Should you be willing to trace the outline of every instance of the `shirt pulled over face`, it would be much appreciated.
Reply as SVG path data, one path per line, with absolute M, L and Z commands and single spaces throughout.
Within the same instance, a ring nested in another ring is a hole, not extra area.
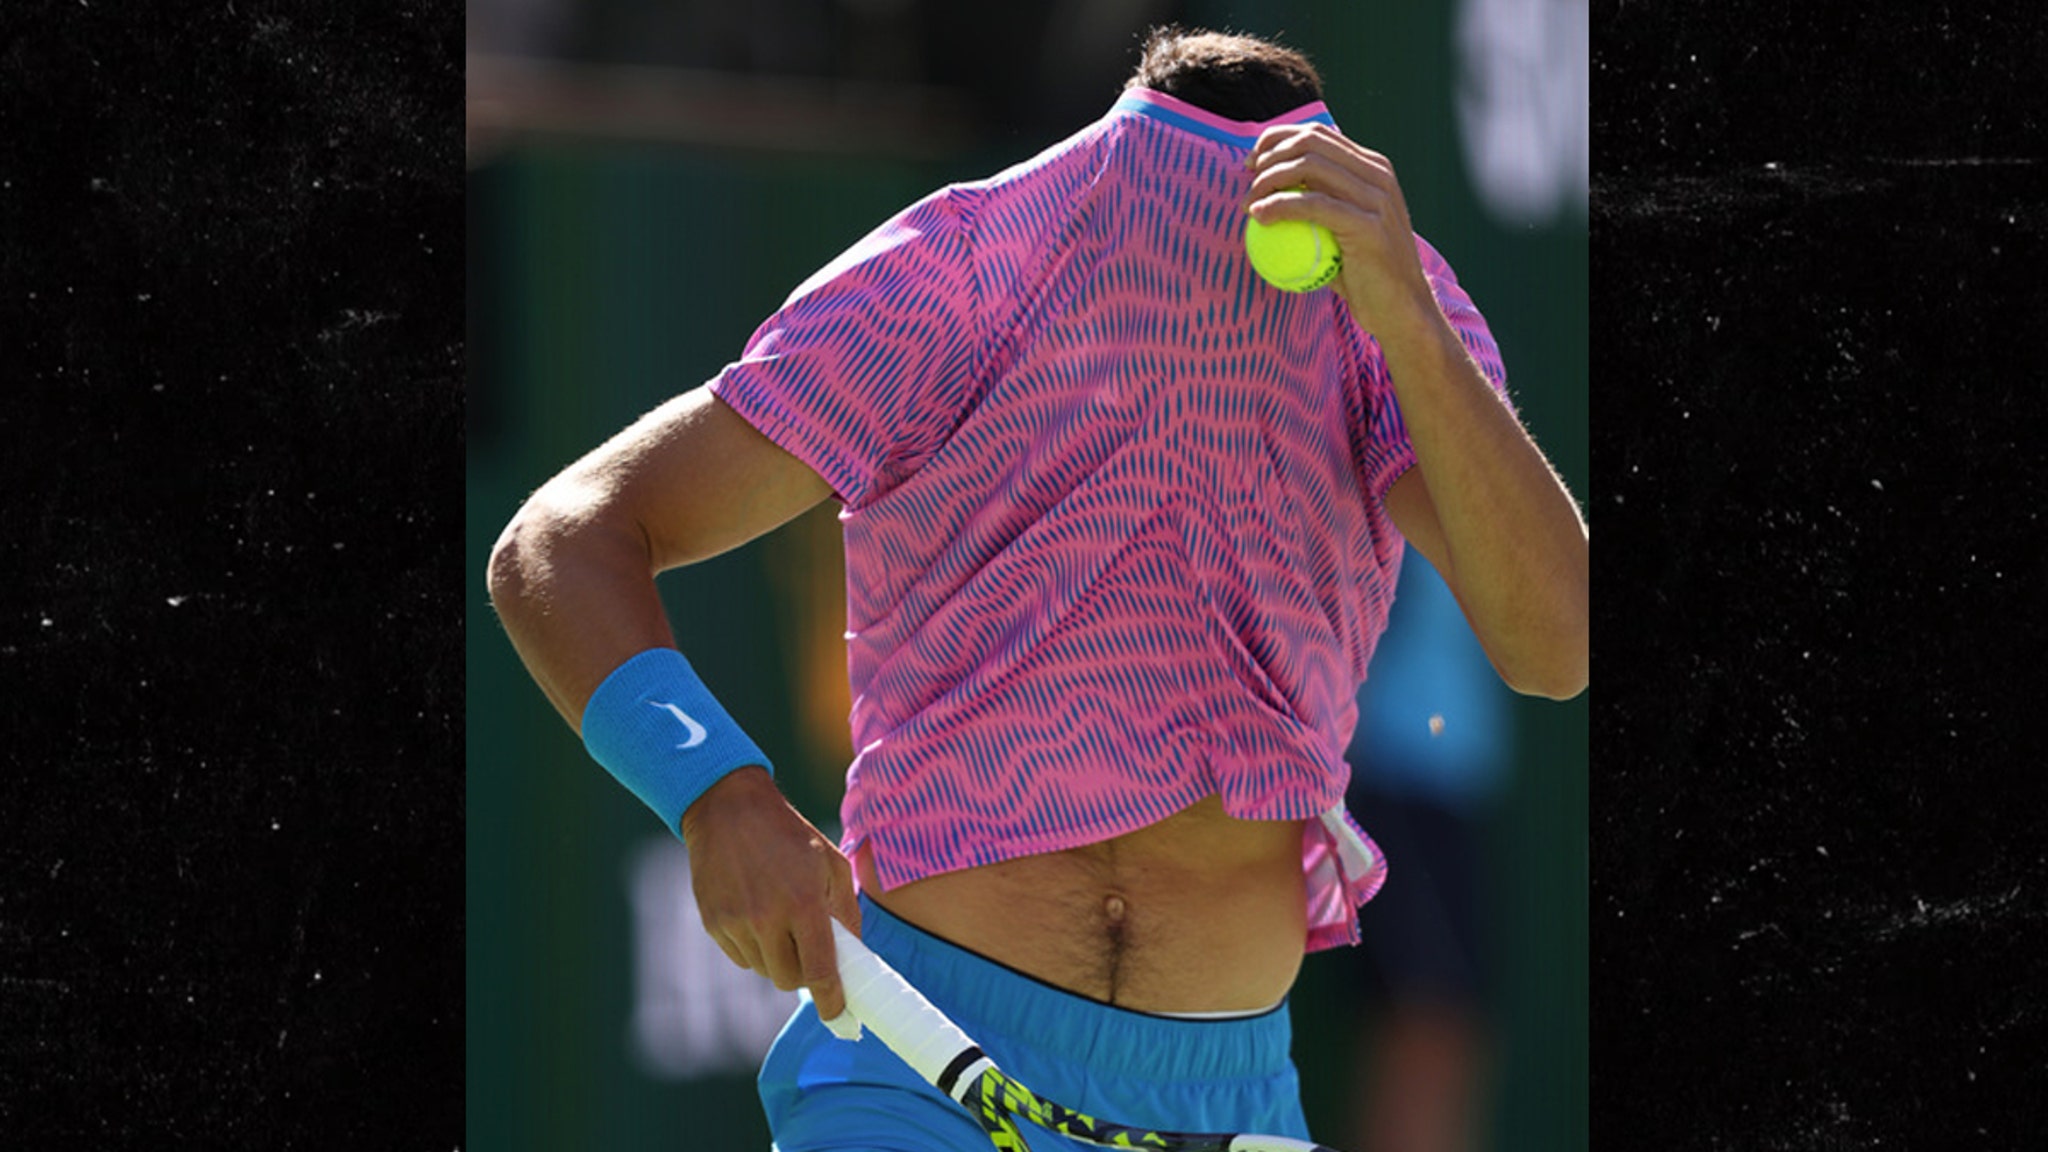
M 1243 253 L 1245 156 L 1265 126 L 1331 119 L 1319 102 L 1265 123 L 1230 122 L 1158 92 L 1130 90 L 1105 117 L 1030 160 L 983 181 L 946 187 L 909 207 L 804 282 L 711 385 L 717 397 L 830 483 L 843 508 L 854 759 L 842 812 L 847 852 L 867 844 L 885 888 L 944 872 L 1097 842 L 1152 824 L 1214 793 L 1238 819 L 1303 819 L 1311 950 L 1356 940 L 1356 910 L 1383 882 L 1385 861 L 1342 809 L 1355 694 L 1387 617 L 1404 545 L 1380 500 L 1415 458 L 1380 353 L 1332 290 L 1285 294 L 1259 279 Z M 1418 239 L 1423 264 L 1445 314 L 1496 387 L 1504 387 L 1498 352 L 1483 320 L 1439 254 Z

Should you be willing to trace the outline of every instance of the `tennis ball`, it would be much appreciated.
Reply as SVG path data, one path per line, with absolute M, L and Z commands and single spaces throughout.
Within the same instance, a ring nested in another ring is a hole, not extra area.
M 1332 233 L 1324 226 L 1306 221 L 1282 220 L 1266 226 L 1247 216 L 1245 247 L 1252 265 L 1262 278 L 1277 288 L 1292 292 L 1308 292 L 1323 286 L 1336 276 L 1341 266 L 1341 251 Z

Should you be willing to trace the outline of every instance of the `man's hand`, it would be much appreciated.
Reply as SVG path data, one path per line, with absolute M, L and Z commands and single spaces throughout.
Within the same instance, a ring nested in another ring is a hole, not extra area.
M 1444 323 L 1422 269 L 1409 214 L 1391 163 L 1385 156 L 1356 144 L 1328 125 L 1315 123 L 1270 128 L 1259 137 L 1246 162 L 1256 175 L 1244 205 L 1262 225 L 1289 219 L 1321 224 L 1335 235 L 1343 254 L 1341 273 L 1333 286 L 1346 302 L 1360 327 L 1383 341 L 1414 335 Z
M 790 806 L 766 771 L 750 767 L 731 773 L 702 795 L 681 817 L 681 829 L 689 851 L 695 897 L 705 929 L 734 963 L 766 976 L 782 991 L 809 988 L 822 1020 L 837 1018 L 844 1007 L 828 915 L 858 935 L 860 922 L 850 863 L 832 842 Z
M 1337 287 L 1355 322 L 1378 342 L 1419 466 L 1396 480 L 1383 499 L 1399 531 L 1440 571 L 1503 680 L 1520 692 L 1563 699 L 1581 692 L 1588 681 L 1588 542 L 1582 517 L 1560 479 L 1466 350 L 1425 275 L 1408 212 L 1390 161 L 1323 124 L 1276 127 L 1261 134 L 1246 162 L 1254 174 L 1245 207 L 1262 224 L 1291 219 L 1319 224 L 1332 231 L 1344 253 Z

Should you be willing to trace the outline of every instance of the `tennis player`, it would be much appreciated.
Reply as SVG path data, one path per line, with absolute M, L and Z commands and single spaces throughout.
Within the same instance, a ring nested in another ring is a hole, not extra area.
M 877 1043 L 839 1041 L 820 1022 L 842 1011 L 827 915 L 848 925 L 1021 1080 L 1066 1104 L 1135 1125 L 1306 1136 L 1283 1003 L 1306 951 L 1356 942 L 1358 910 L 1385 876 L 1378 850 L 1342 810 L 1354 696 L 1388 612 L 1404 538 L 1437 565 L 1504 680 L 1522 693 L 1569 698 L 1587 683 L 1587 535 L 1578 509 L 1508 404 L 1496 343 L 1444 258 L 1414 234 L 1392 165 L 1337 130 L 1307 59 L 1260 39 L 1166 29 L 1152 35 L 1127 89 L 1102 118 L 1023 164 L 916 202 L 804 282 L 718 378 L 661 406 L 536 491 L 503 533 L 490 563 L 492 597 L 528 669 L 594 755 L 686 841 L 703 925 L 733 962 L 810 994 L 766 1058 L 760 1092 L 781 1149 L 967 1150 L 987 1143 L 968 1117 Z M 751 541 L 828 498 L 842 506 L 854 747 L 837 847 L 784 801 L 767 762 L 674 649 L 653 576 Z M 1258 280 L 1241 249 L 1246 212 L 1263 221 L 1314 220 L 1339 238 L 1343 271 L 1328 289 L 1289 295 Z

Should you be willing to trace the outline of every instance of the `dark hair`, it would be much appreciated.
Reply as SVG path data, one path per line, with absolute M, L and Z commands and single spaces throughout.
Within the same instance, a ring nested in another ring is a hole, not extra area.
M 1323 98 L 1322 80 L 1305 55 L 1275 43 L 1250 36 L 1165 25 L 1149 31 L 1138 66 L 1125 88 L 1145 87 L 1171 95 L 1224 118 L 1245 121 L 1263 121 Z

